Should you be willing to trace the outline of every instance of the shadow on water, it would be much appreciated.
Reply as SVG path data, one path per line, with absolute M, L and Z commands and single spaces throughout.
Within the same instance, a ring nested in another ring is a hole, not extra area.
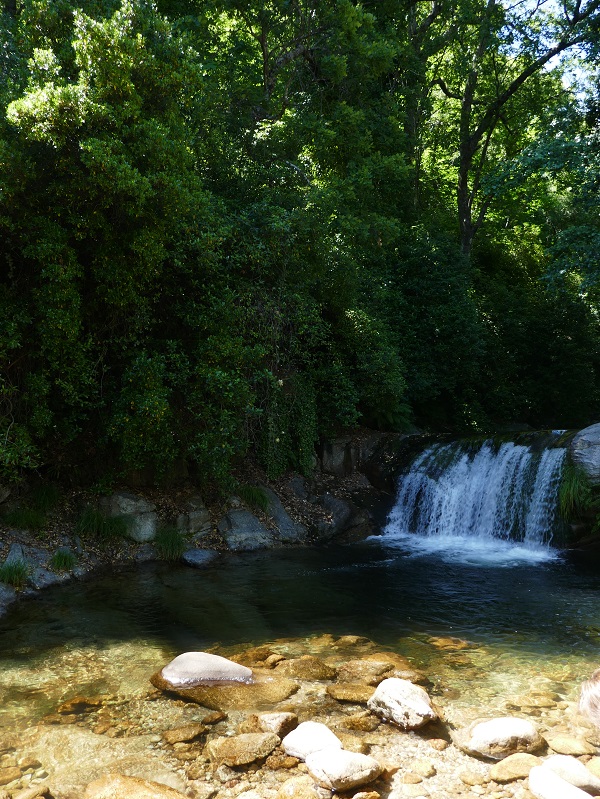
M 94 580 L 50 589 L 37 598 L 20 603 L 0 623 L 0 660 L 25 661 L 64 646 L 107 646 L 112 643 L 144 639 L 164 649 L 165 654 L 220 644 L 270 641 L 284 637 L 302 637 L 322 633 L 366 635 L 379 643 L 395 647 L 403 636 L 450 635 L 513 650 L 553 655 L 563 652 L 593 653 L 597 650 L 600 613 L 600 573 L 574 560 L 498 568 L 446 562 L 433 556 L 416 557 L 398 548 L 390 549 L 377 540 L 354 546 L 299 549 L 225 556 L 213 567 L 200 571 L 181 566 L 147 565 Z

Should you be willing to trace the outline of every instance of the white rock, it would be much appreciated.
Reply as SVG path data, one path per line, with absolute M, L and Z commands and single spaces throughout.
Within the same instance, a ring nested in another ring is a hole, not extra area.
M 532 768 L 529 774 L 529 791 L 538 799 L 589 799 L 589 794 L 566 781 L 552 770 L 544 765 Z
M 343 744 L 332 731 L 325 725 L 318 722 L 308 721 L 302 723 L 294 730 L 282 739 L 282 746 L 286 754 L 305 760 L 310 755 L 325 748 L 332 749 L 336 748 L 341 749 Z
M 455 742 L 458 747 L 469 754 L 499 760 L 517 752 L 533 753 L 544 747 L 544 740 L 535 727 L 530 721 L 515 717 L 501 717 L 488 720 L 474 722 L 467 728 L 458 732 L 455 737 Z
M 382 768 L 374 758 L 366 755 L 348 751 L 334 747 L 330 747 L 306 756 L 306 765 L 310 774 L 321 786 L 333 790 L 348 790 L 371 782 L 381 774 Z
M 221 681 L 232 682 L 250 682 L 252 678 L 252 670 L 220 656 L 203 652 L 187 652 L 178 656 L 162 669 L 161 676 L 173 686 L 183 686 L 188 687 L 206 682 Z
M 437 714 L 432 707 L 430 698 L 424 689 L 406 680 L 398 678 L 388 678 L 381 682 L 367 703 L 369 709 L 385 719 L 392 721 L 403 729 L 417 729 L 430 721 L 438 718 Z
M 548 767 L 565 780 L 571 784 L 589 793 L 596 795 L 600 795 L 600 779 L 587 769 L 585 765 L 574 757 L 563 755 L 553 755 L 544 762 L 544 767 Z

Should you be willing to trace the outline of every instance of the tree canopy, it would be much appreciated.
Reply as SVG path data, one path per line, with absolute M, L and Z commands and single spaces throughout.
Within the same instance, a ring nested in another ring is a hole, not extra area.
M 183 461 L 201 480 L 226 482 L 235 461 L 253 451 L 272 476 L 289 468 L 310 471 L 316 441 L 361 424 L 393 431 L 418 426 L 457 431 L 489 430 L 512 422 L 567 428 L 598 419 L 600 240 L 598 182 L 600 1 L 392 0 L 244 0 L 8 0 L 0 21 L 0 478 L 13 480 L 26 468 L 85 477 L 101 468 L 170 470 Z

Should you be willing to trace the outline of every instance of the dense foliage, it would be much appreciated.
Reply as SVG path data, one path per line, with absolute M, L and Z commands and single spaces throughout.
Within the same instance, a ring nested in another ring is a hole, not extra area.
M 310 469 L 317 440 L 359 424 L 400 431 L 413 423 L 447 429 L 484 429 L 512 422 L 564 427 L 587 424 L 598 414 L 600 235 L 597 198 L 599 117 L 594 85 L 600 0 L 553 5 L 470 0 L 453 3 L 406 0 L 244 0 L 13 0 L 3 4 L 0 45 L 0 478 L 11 479 L 29 467 L 80 478 L 106 468 L 150 468 L 160 475 L 184 463 L 202 479 L 225 481 L 235 461 L 253 450 L 270 474 Z M 575 83 L 564 76 L 580 59 Z

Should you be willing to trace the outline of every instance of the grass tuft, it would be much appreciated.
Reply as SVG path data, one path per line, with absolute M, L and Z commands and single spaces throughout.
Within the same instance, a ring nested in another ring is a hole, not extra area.
M 61 572 L 71 572 L 77 562 L 77 557 L 72 551 L 67 548 L 59 548 L 53 555 L 49 563 L 50 568 L 54 571 Z
M 25 561 L 18 559 L 0 565 L 0 582 L 7 584 L 15 588 L 20 589 L 24 587 L 27 581 L 29 569 Z
M 42 530 L 46 523 L 46 517 L 44 513 L 33 508 L 27 507 L 14 508 L 6 512 L 3 517 L 5 523 L 10 526 L 20 529 L 32 531 L 37 531 Z
M 172 561 L 179 560 L 185 550 L 185 540 L 183 535 L 176 527 L 170 526 L 164 526 L 159 529 L 154 540 L 154 545 L 161 559 Z
M 237 487 L 236 492 L 241 499 L 248 505 L 253 508 L 258 509 L 264 512 L 267 512 L 269 507 L 269 498 L 263 489 L 258 486 L 250 484 L 244 484 Z
M 559 509 L 561 517 L 566 521 L 570 521 L 583 512 L 587 510 L 591 507 L 593 501 L 591 488 L 587 477 L 584 471 L 569 461 L 564 466 L 561 483 L 559 491 Z
M 110 517 L 104 516 L 100 511 L 88 506 L 82 512 L 75 525 L 75 532 L 81 536 L 92 535 L 104 542 L 107 542 L 125 537 L 128 530 L 128 522 L 127 518 L 122 516 Z

